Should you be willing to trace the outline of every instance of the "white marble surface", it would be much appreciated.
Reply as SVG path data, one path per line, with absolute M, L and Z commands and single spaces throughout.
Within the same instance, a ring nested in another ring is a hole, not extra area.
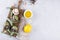
M 31 33 L 29 37 L 30 37 L 30 40 L 60 40 L 60 0 L 37 0 L 36 4 L 34 6 L 32 5 L 31 5 L 27 6 L 29 5 L 25 6 L 25 9 L 31 9 L 33 13 L 32 22 L 33 28 Z M 6 9 L 6 7 L 12 6 L 10 5 L 17 2 L 17 0 L 16 1 L 14 0 L 0 0 L 0 30 L 1 31 L 2 31 L 3 25 L 6 19 L 8 12 L 9 9 Z M 18 40 L 16 39 L 11 37 L 11 38 L 4 34 L 3 35 L 0 31 L 0 36 L 0 40 Z

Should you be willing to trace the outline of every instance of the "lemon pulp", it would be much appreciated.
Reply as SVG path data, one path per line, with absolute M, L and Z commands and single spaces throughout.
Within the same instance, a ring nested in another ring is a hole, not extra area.
M 25 17 L 28 18 L 32 17 L 32 12 L 30 10 L 26 10 L 24 14 Z
M 28 32 L 27 33 L 31 32 L 32 28 L 33 27 L 29 24 L 26 24 L 24 27 L 24 32 Z

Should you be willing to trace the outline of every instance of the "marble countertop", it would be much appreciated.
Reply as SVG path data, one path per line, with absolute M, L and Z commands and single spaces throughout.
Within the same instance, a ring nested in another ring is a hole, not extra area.
M 33 17 L 31 18 L 32 22 L 32 24 L 33 28 L 31 33 L 30 34 L 29 39 L 32 40 L 60 40 L 60 0 L 37 0 L 35 4 L 35 5 L 26 4 L 28 5 L 23 7 L 23 8 L 28 9 L 30 9 L 33 13 Z M 9 11 L 10 10 L 6 8 L 9 7 L 13 4 L 18 2 L 16 1 L 18 0 L 14 1 L 16 0 L 0 0 L 0 40 L 18 40 L 16 38 L 10 37 L 9 36 L 2 33 L 1 32 L 3 28 L 3 25 L 5 21 Z

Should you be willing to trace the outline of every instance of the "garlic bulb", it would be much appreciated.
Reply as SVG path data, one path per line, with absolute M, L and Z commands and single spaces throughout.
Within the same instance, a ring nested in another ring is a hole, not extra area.
M 14 15 L 18 15 L 19 13 L 18 9 L 16 8 L 12 10 L 12 11 Z

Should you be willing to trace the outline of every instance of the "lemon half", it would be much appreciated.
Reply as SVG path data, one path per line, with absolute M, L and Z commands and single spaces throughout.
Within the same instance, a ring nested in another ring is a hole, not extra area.
M 24 32 L 28 33 L 31 32 L 32 28 L 31 24 L 26 24 L 24 27 Z
M 32 11 L 28 9 L 28 11 L 27 9 L 24 13 L 24 17 L 27 18 L 31 18 L 32 16 Z

